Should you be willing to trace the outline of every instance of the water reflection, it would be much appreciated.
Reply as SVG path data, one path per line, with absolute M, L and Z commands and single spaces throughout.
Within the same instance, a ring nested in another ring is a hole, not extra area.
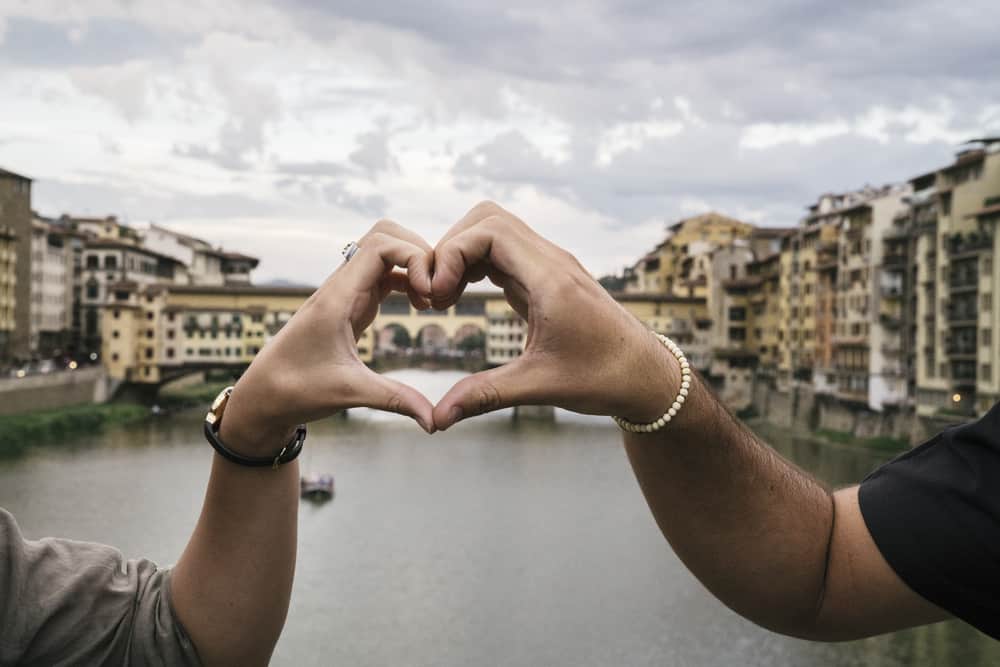
M 302 464 L 307 471 L 337 475 L 337 497 L 327 505 L 301 507 L 299 560 L 292 609 L 273 664 L 284 665 L 661 665 L 1000 665 L 998 645 L 960 623 L 949 623 L 848 644 L 824 645 L 788 639 L 766 632 L 739 618 L 709 596 L 676 559 L 651 520 L 610 420 L 558 412 L 557 423 L 511 422 L 509 412 L 468 421 L 442 434 L 427 437 L 405 417 L 361 410 L 313 426 Z M 212 451 L 199 435 L 200 411 L 75 440 L 71 447 L 42 449 L 22 459 L 0 464 L 0 504 L 12 511 L 30 536 L 52 534 L 113 543 L 126 551 L 170 563 L 180 552 L 199 509 Z M 832 485 L 857 481 L 888 455 L 785 438 L 771 432 L 767 437 L 779 451 Z M 437 400 L 462 374 L 406 371 L 393 375 Z

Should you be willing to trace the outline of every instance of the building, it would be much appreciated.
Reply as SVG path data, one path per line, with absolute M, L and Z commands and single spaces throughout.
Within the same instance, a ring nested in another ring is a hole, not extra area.
M 260 264 L 257 258 L 216 248 L 204 240 L 174 231 L 151 223 L 141 236 L 143 246 L 162 255 L 173 257 L 187 266 L 192 284 L 212 286 L 227 285 L 251 285 L 251 273 Z
M 794 231 L 783 240 L 780 262 L 777 386 L 785 391 L 794 385 L 808 385 L 818 394 L 836 395 L 840 400 L 881 411 L 888 406 L 901 407 L 906 400 L 905 381 L 882 349 L 891 349 L 899 330 L 898 319 L 880 318 L 880 314 L 894 312 L 896 293 L 882 289 L 882 238 L 891 230 L 897 215 L 907 207 L 903 199 L 910 193 L 909 185 L 889 185 L 877 188 L 868 186 L 853 192 L 821 195 Z
M 984 412 L 1000 398 L 998 319 L 1000 276 L 997 265 L 997 206 L 1000 202 L 1000 137 L 973 141 L 946 167 L 913 179 L 916 201 L 911 205 L 916 237 L 915 252 L 918 262 L 916 294 L 916 411 L 922 416 L 945 411 L 971 416 Z
M 486 301 L 486 363 L 491 366 L 498 366 L 509 362 L 521 355 L 526 344 L 527 330 L 527 325 L 520 315 L 516 313 L 503 296 Z
M 12 242 L 16 259 L 14 263 L 15 279 L 13 286 L 13 328 L 10 332 L 7 345 L 7 356 L 24 359 L 30 355 L 31 293 L 31 277 L 32 273 L 31 250 L 32 238 L 31 179 L 0 168 L 0 227 L 5 229 L 14 236 L 6 240 L 7 245 Z
M 86 241 L 83 253 L 83 265 L 81 271 L 81 312 L 83 324 L 82 341 L 83 350 L 89 352 L 99 352 L 102 346 L 102 324 L 104 320 L 100 310 L 105 306 L 117 303 L 125 303 L 143 287 L 181 285 L 189 282 L 187 268 L 180 260 L 119 240 L 97 238 Z
M 6 359 L 11 356 L 10 347 L 15 327 L 16 282 L 17 278 L 16 265 L 17 260 L 16 245 L 17 238 L 12 228 L 5 226 L 0 226 L 0 360 Z
M 692 366 L 700 370 L 707 370 L 711 357 L 711 324 L 706 299 L 697 297 L 682 297 L 666 294 L 649 294 L 619 293 L 612 295 L 621 305 L 651 330 L 668 336 L 683 348 Z
M 69 351 L 72 336 L 73 306 L 75 279 L 74 263 L 75 251 L 73 242 L 75 233 L 52 221 L 35 215 L 32 222 L 32 266 L 30 348 L 33 354 L 43 358 L 65 353 Z
M 678 221 L 668 227 L 666 238 L 653 250 L 626 271 L 626 293 L 637 294 L 663 293 L 681 297 L 692 297 L 707 298 L 708 290 L 707 277 L 710 270 L 709 254 L 716 248 L 729 245 L 737 239 L 748 239 L 754 230 L 753 225 L 714 212 L 710 212 Z

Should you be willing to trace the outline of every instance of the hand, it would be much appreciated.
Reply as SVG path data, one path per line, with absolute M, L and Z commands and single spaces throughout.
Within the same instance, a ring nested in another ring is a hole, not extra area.
M 618 415 L 639 423 L 654 421 L 666 411 L 680 387 L 680 369 L 674 358 L 638 320 L 619 305 L 569 253 L 538 235 L 517 217 L 489 201 L 476 206 L 446 234 L 434 250 L 434 271 L 431 285 L 432 305 L 440 310 L 456 302 L 467 284 L 487 277 L 503 290 L 510 305 L 527 321 L 528 331 L 524 354 L 508 364 L 470 376 L 457 383 L 434 408 L 434 425 L 443 431 L 458 420 L 505 407 L 526 404 L 552 405 L 588 414 Z
M 324 418 L 340 410 L 360 406 L 400 413 L 414 418 L 427 433 L 434 432 L 432 406 L 424 396 L 412 388 L 373 372 L 358 357 L 356 343 L 362 332 L 372 323 L 382 300 L 392 291 L 406 292 L 417 309 L 429 308 L 431 247 L 417 235 L 392 222 L 381 221 L 358 242 L 359 250 L 316 290 L 275 337 L 265 345 L 235 387 L 221 425 L 221 440 L 238 451 L 255 455 L 271 455 L 287 443 L 297 424 Z M 404 267 L 406 272 L 396 271 L 393 267 Z

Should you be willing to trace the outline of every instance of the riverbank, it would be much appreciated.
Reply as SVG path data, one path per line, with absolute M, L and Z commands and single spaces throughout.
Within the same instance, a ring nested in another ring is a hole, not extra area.
M 909 439 L 886 436 L 858 437 L 848 432 L 828 429 L 810 430 L 802 428 L 789 428 L 760 417 L 745 418 L 746 424 L 756 433 L 766 439 L 775 435 L 803 440 L 807 440 L 826 445 L 860 448 L 874 452 L 892 455 L 904 452 L 911 447 Z
M 0 459 L 18 456 L 31 447 L 57 444 L 78 435 L 94 432 L 113 425 L 125 425 L 142 421 L 169 412 L 208 405 L 227 384 L 223 382 L 207 382 L 179 389 L 163 391 L 157 399 L 155 407 L 132 402 L 122 402 L 99 404 L 86 404 L 69 407 L 0 416 Z
M 0 416 L 0 458 L 18 456 L 31 447 L 55 444 L 77 434 L 96 432 L 107 426 L 134 423 L 150 417 L 149 407 L 136 404 L 87 404 L 78 406 L 13 415 Z

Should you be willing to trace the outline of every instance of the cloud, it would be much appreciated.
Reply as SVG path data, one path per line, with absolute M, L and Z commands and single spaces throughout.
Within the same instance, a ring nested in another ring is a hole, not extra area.
M 994 3 L 980 0 L 948 5 L 929 0 L 827 3 L 768 0 L 745 4 L 711 0 L 693 5 L 644 1 L 470 3 L 457 0 L 422 4 L 316 0 L 137 3 L 103 0 L 85 3 L 33 0 L 0 8 L 0 88 L 6 92 L 0 123 L 4 167 L 37 176 L 36 208 L 118 214 L 208 230 L 274 254 L 275 273 L 292 277 L 303 266 L 326 266 L 320 253 L 307 263 L 273 237 L 314 240 L 330 232 L 350 238 L 377 216 L 390 215 L 432 237 L 482 196 L 506 202 L 603 271 L 647 249 L 668 220 L 710 208 L 770 224 L 793 224 L 818 193 L 907 178 L 949 161 L 958 141 L 1000 131 L 1000 72 L 995 67 Z

